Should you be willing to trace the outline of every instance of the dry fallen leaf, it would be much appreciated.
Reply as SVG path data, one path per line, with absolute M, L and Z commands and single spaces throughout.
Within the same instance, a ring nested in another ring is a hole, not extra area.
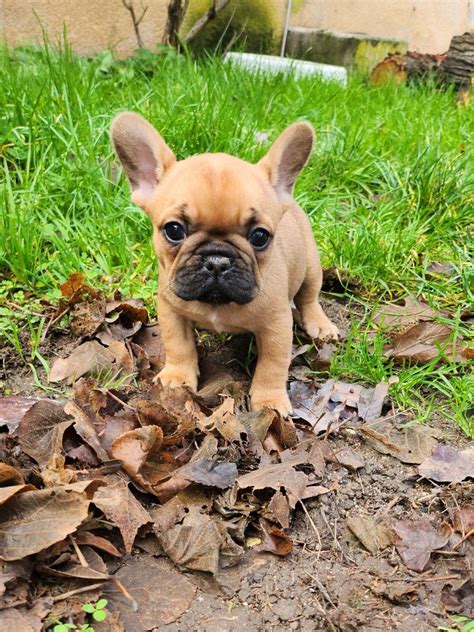
M 194 598 L 196 591 L 196 587 L 178 571 L 169 570 L 153 558 L 131 558 L 115 575 L 136 602 L 136 606 L 122 593 L 112 581 L 107 585 L 104 595 L 109 601 L 108 608 L 112 611 L 120 613 L 120 618 L 126 631 L 145 632 L 171 623 L 177 619 L 187 610 Z
M 201 513 L 200 507 L 194 506 L 188 507 L 188 512 L 182 521 L 165 531 L 159 531 L 157 535 L 164 550 L 175 563 L 194 570 L 198 570 L 217 574 L 221 567 L 229 566 L 238 562 L 244 554 L 244 550 L 230 538 L 223 523 L 205 513 Z
M 141 471 L 149 456 L 158 451 L 162 444 L 163 438 L 163 433 L 160 427 L 155 425 L 151 426 L 145 426 L 125 433 L 116 438 L 112 444 L 110 450 L 113 457 L 121 461 L 123 469 L 128 473 L 137 484 L 145 490 L 154 493 L 153 484 L 146 479 L 146 472 L 142 473 Z
M 85 279 L 83 273 L 72 273 L 64 283 L 60 287 L 61 293 L 71 304 L 82 301 L 88 298 L 95 298 L 100 295 L 99 291 L 92 288 L 85 283 Z
M 453 276 L 456 272 L 456 267 L 452 264 L 448 263 L 432 262 L 426 269 L 430 276 L 432 277 L 436 275 L 445 276 Z
M 6 425 L 10 433 L 13 433 L 17 428 L 23 417 L 30 408 L 36 403 L 40 401 L 50 401 L 45 398 L 19 397 L 0 397 L 0 426 Z
M 294 381 L 290 385 L 290 396 L 293 406 L 294 416 L 304 420 L 311 424 L 313 430 L 316 434 L 335 430 L 343 423 L 349 419 L 361 419 L 367 422 L 372 422 L 381 416 L 384 402 L 390 383 L 381 383 L 372 388 L 367 388 L 357 384 L 351 384 L 333 380 L 329 380 L 318 388 L 310 383 Z
M 385 548 L 391 544 L 390 534 L 387 528 L 383 525 L 375 522 L 373 518 L 369 516 L 355 516 L 347 519 L 347 527 L 357 538 L 370 553 L 376 554 L 378 550 Z
M 319 478 L 323 477 L 326 465 L 326 460 L 327 444 L 311 435 L 311 439 L 303 441 L 293 448 L 284 451 L 279 454 L 281 462 L 286 462 L 294 465 L 298 464 L 302 465 L 306 464 L 312 466 L 315 476 Z
M 383 329 L 392 329 L 414 325 L 420 322 L 428 321 L 432 321 L 440 315 L 437 311 L 433 310 L 427 303 L 421 302 L 410 296 L 405 299 L 405 305 L 390 304 L 384 305 L 377 310 L 374 316 L 373 321 Z
M 262 543 L 256 546 L 254 550 L 259 551 L 267 551 L 279 556 L 286 556 L 293 550 L 293 543 L 289 536 L 275 526 L 271 524 L 266 520 L 262 518 L 259 523 L 260 525 L 262 536 Z
M 111 370 L 118 374 L 121 372 L 127 375 L 132 374 L 135 369 L 132 358 L 124 343 L 119 341 L 112 341 L 108 347 L 102 346 L 98 341 L 94 340 L 83 343 L 73 351 L 69 357 L 56 359 L 52 367 L 49 376 L 49 382 L 58 382 L 66 380 L 67 384 L 72 384 L 81 377 L 87 374 L 91 374 L 101 370 Z
M 103 418 L 104 426 L 100 433 L 100 443 L 110 456 L 113 442 L 120 436 L 137 428 L 139 424 L 138 420 L 134 413 L 123 412 L 113 416 L 105 414 Z
M 101 296 L 96 298 L 90 298 L 86 301 L 77 302 L 70 306 L 70 314 L 71 318 L 70 325 L 71 332 L 77 337 L 90 336 L 95 333 L 104 322 L 106 314 L 105 301 Z
M 74 419 L 74 427 L 78 435 L 86 442 L 88 446 L 92 448 L 99 460 L 103 462 L 109 460 L 108 454 L 101 444 L 99 438 L 97 430 L 93 422 L 83 410 L 77 405 L 75 401 L 70 401 L 64 406 L 64 411 Z
M 345 467 L 350 471 L 354 472 L 364 467 L 365 463 L 364 459 L 352 448 L 348 447 L 337 451 L 335 454 L 335 458 L 337 462 Z
M 474 618 L 474 582 L 472 578 L 463 582 L 461 586 L 457 587 L 453 587 L 448 584 L 443 587 L 441 594 L 441 605 L 448 611 L 465 617 Z M 469 632 L 469 622 L 465 622 L 467 623 L 465 630 Z
M 164 503 L 177 493 L 183 490 L 192 483 L 197 483 L 209 487 L 215 487 L 219 489 L 225 489 L 231 487 L 235 481 L 238 473 L 236 464 L 231 462 L 219 462 L 212 459 L 201 458 L 197 460 L 192 460 L 185 465 L 173 471 L 167 480 L 154 487 L 154 492 Z
M 2 505 L 10 499 L 18 494 L 29 491 L 32 491 L 36 489 L 33 485 L 27 484 L 20 484 L 16 485 L 4 487 L 0 487 L 0 505 Z
M 17 429 L 16 434 L 23 451 L 30 456 L 41 466 L 46 466 L 54 455 L 60 454 L 62 450 L 63 433 L 72 424 L 72 420 L 63 409 L 61 405 L 50 400 L 37 402 L 24 415 Z
M 92 549 L 86 546 L 81 549 L 81 553 L 85 564 L 74 561 L 68 561 L 64 564 L 59 565 L 56 561 L 53 568 L 43 564 L 36 565 L 35 571 L 45 575 L 49 575 L 55 577 L 76 579 L 93 582 L 104 581 L 108 580 L 110 577 L 105 564 L 101 557 Z
M 446 545 L 451 535 L 452 531 L 450 527 L 446 523 L 442 525 L 440 529 L 436 529 L 427 517 L 417 521 L 403 520 L 395 521 L 391 529 L 391 539 L 404 563 L 411 570 L 421 572 L 426 568 L 430 560 L 431 554 L 434 550 L 439 549 Z
M 290 509 L 289 500 L 287 495 L 278 490 L 272 497 L 266 506 L 261 512 L 262 516 L 272 522 L 280 524 L 284 528 L 289 528 L 290 524 Z
M 96 548 L 105 552 L 115 557 L 122 557 L 122 555 L 114 545 L 108 540 L 100 536 L 98 536 L 89 531 L 78 531 L 74 536 L 74 541 L 78 544 L 83 545 L 87 545 L 91 547 Z
M 403 428 L 400 428 L 384 419 L 369 426 L 361 426 L 359 430 L 372 447 L 383 454 L 389 454 L 404 463 L 414 464 L 418 464 L 423 462 L 437 444 L 437 438 L 438 432 L 431 428 L 417 424 Z
M 256 436 L 260 442 L 263 442 L 269 429 L 273 422 L 277 414 L 274 410 L 266 408 L 259 411 L 249 412 L 243 413 L 239 415 L 239 420 L 246 429 L 249 432 Z
M 62 485 L 72 483 L 76 481 L 76 474 L 74 470 L 65 466 L 65 457 L 60 454 L 54 454 L 48 462 L 46 467 L 41 470 L 40 475 L 44 483 L 45 487 L 54 487 L 58 485 Z
M 250 472 L 237 478 L 237 483 L 240 489 L 252 488 L 254 491 L 269 488 L 277 491 L 281 491 L 281 487 L 285 489 L 289 499 L 290 507 L 295 508 L 296 504 L 303 496 L 307 485 L 308 479 L 307 475 L 303 472 L 296 471 L 291 463 L 281 463 L 268 465 L 261 467 L 257 470 Z
M 453 512 L 453 528 L 456 532 L 460 533 L 464 536 L 470 533 L 474 535 L 474 505 L 466 505 L 456 508 Z
M 400 581 L 388 582 L 382 581 L 371 587 L 371 590 L 377 595 L 382 595 L 391 602 L 397 604 L 402 604 L 413 603 L 419 600 L 420 596 L 415 585 Z
M 141 300 L 131 299 L 127 299 L 125 300 L 122 299 L 118 300 L 114 300 L 107 302 L 106 307 L 107 316 L 109 317 L 114 314 L 121 317 L 130 322 L 130 328 L 134 321 L 139 321 L 144 324 L 146 324 L 148 320 L 148 313 L 146 308 Z
M 465 362 L 466 358 L 459 343 L 459 336 L 455 343 L 451 341 L 453 333 L 453 327 L 443 324 L 430 321 L 419 323 L 396 335 L 392 336 L 391 343 L 384 355 L 393 358 L 396 363 L 402 364 L 406 361 L 418 363 L 426 363 L 438 357 L 450 361 Z
M 235 405 L 234 399 L 230 397 L 226 397 L 221 404 L 207 419 L 203 419 L 199 424 L 200 428 L 207 432 L 217 431 L 226 441 L 233 442 L 239 442 L 247 436 L 247 432 L 246 428 L 238 418 L 234 411 Z
M 437 482 L 460 482 L 468 478 L 474 478 L 474 447 L 459 451 L 452 447 L 447 445 L 438 444 L 433 450 L 431 456 L 425 459 L 418 468 L 419 475 Z
M 15 485 L 21 485 L 25 483 L 22 473 L 17 469 L 3 462 L 0 462 L 0 487 Z
M 96 506 L 104 513 L 108 520 L 112 522 L 119 528 L 124 542 L 125 550 L 130 553 L 137 533 L 139 528 L 148 523 L 152 522 L 151 517 L 129 490 L 128 484 L 124 479 L 117 475 L 110 475 L 105 477 L 106 486 L 99 488 L 94 496 L 93 503 Z
M 314 428 L 320 419 L 328 409 L 328 405 L 334 382 L 335 381 L 331 380 L 323 385 L 318 389 L 314 384 L 298 381 L 291 382 L 289 390 L 290 398 L 293 408 L 293 415 L 309 423 Z
M 196 428 L 196 424 L 192 413 L 185 412 L 178 418 L 175 414 L 171 414 L 165 409 L 163 405 L 157 402 L 148 400 L 139 400 L 135 405 L 139 421 L 142 426 L 155 425 L 160 427 L 163 433 L 163 440 L 162 445 L 167 447 L 181 445 L 182 439 L 193 432 Z
M 18 632 L 41 632 L 43 625 L 41 619 L 30 613 L 25 609 L 11 608 L 7 608 L 0 611 L 0 630 L 6 632 L 10 632 L 14 630 Z
M 165 352 L 161 337 L 161 332 L 158 324 L 152 324 L 143 326 L 140 330 L 134 337 L 134 342 L 140 346 L 147 355 L 155 370 L 159 370 L 164 365 L 165 359 Z
M 21 559 L 27 556 L 38 552 L 62 540 L 69 534 L 74 532 L 80 524 L 87 516 L 90 498 L 101 481 L 88 481 L 41 490 L 25 491 L 9 499 L 2 508 L 0 535 L 0 558 L 8 561 Z

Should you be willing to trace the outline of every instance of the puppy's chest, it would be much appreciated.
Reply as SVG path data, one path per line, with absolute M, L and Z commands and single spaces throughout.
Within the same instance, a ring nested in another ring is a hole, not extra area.
M 224 310 L 220 309 L 209 309 L 204 312 L 191 310 L 185 314 L 189 319 L 195 322 L 200 326 L 208 330 L 220 333 L 224 332 L 229 333 L 243 333 L 250 330 L 241 323 L 236 323 L 234 318 L 230 314 L 226 314 Z
M 205 328 L 210 329 L 218 333 L 225 332 L 229 332 L 229 323 L 218 314 L 214 313 L 208 315 L 206 321 L 199 323 L 205 327 Z

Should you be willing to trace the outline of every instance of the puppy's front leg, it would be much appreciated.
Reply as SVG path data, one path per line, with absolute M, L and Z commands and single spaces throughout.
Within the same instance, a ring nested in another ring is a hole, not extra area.
M 178 313 L 164 300 L 159 300 L 158 317 L 166 356 L 165 365 L 155 378 L 160 380 L 164 386 L 175 387 L 185 385 L 196 391 L 199 372 L 198 365 L 198 359 L 192 323 Z
M 292 409 L 286 388 L 289 367 L 291 359 L 291 351 L 293 332 L 293 323 L 291 310 L 289 309 L 276 317 L 271 317 L 265 327 L 254 332 L 256 337 L 258 352 L 258 360 L 250 391 L 252 410 L 259 410 L 266 407 L 275 409 L 284 416 L 291 414 Z

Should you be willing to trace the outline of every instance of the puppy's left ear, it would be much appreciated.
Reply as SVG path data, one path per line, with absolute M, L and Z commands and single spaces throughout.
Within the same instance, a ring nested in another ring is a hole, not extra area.
M 134 203 L 146 210 L 148 202 L 166 171 L 171 168 L 176 161 L 174 154 L 154 127 L 143 117 L 133 112 L 124 112 L 115 117 L 111 126 L 111 138 L 115 151 L 123 166 L 128 178 L 132 190 L 131 197 Z
M 267 174 L 272 185 L 280 196 L 287 194 L 291 195 L 298 175 L 309 159 L 314 140 L 314 132 L 312 126 L 307 122 L 297 122 L 288 127 L 277 139 L 264 157 L 258 164 Z

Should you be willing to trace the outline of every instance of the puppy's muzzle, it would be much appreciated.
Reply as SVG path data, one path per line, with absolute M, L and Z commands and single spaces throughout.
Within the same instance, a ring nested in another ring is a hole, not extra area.
M 197 300 L 201 302 L 216 304 L 223 304 L 233 302 L 240 304 L 245 304 L 251 301 L 256 295 L 256 281 L 251 261 L 245 261 L 237 249 L 232 245 L 221 242 L 211 242 L 197 248 L 177 271 L 172 286 L 177 296 L 185 300 Z

